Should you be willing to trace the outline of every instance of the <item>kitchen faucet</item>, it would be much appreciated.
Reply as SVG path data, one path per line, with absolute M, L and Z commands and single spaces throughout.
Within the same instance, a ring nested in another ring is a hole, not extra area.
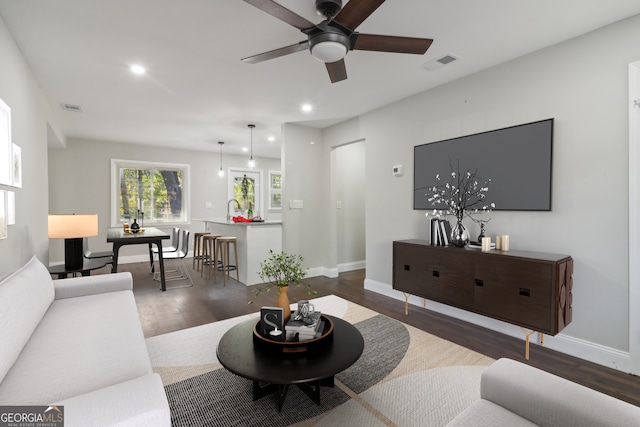
M 231 221 L 230 210 L 230 206 L 232 202 L 235 202 L 236 205 L 239 210 L 241 207 L 237 199 L 231 199 L 228 201 L 227 208 L 227 217 L 226 215 L 227 222 L 229 222 Z

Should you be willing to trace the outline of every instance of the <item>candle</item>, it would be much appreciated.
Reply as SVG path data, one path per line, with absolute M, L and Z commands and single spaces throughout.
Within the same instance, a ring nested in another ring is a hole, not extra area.
M 491 250 L 491 237 L 483 237 L 482 240 L 482 251 L 486 252 Z
M 509 251 L 509 235 L 503 235 L 502 238 L 502 250 L 505 251 Z

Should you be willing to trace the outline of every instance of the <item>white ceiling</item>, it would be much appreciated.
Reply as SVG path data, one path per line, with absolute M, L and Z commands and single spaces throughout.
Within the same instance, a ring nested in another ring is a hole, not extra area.
M 321 128 L 361 114 L 384 105 L 640 13 L 640 0 L 388 0 L 358 28 L 359 32 L 435 39 L 430 49 L 423 56 L 361 51 L 350 51 L 346 58 L 348 80 L 331 85 L 324 65 L 304 51 L 254 65 L 241 62 L 242 58 L 296 43 L 307 38 L 296 29 L 240 0 L 0 0 L 0 13 L 31 68 L 67 137 L 81 138 L 218 151 L 218 141 L 225 141 L 224 153 L 237 153 L 250 142 L 248 123 L 256 124 L 253 138 L 254 156 L 280 157 L 281 124 L 291 121 Z M 282 5 L 315 23 L 323 20 L 315 13 L 314 0 L 278 0 Z M 452 52 L 462 59 L 433 72 L 422 69 L 422 64 Z M 127 68 L 136 62 L 149 69 L 146 76 L 133 76 Z M 60 103 L 79 105 L 84 111 L 80 113 L 62 111 Z M 303 103 L 314 105 L 311 114 L 300 111 Z M 267 142 L 267 136 L 275 136 L 275 142 Z

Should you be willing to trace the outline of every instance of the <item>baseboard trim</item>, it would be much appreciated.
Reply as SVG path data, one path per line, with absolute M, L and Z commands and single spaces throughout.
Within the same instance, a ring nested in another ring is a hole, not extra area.
M 329 278 L 334 278 L 338 277 L 338 268 L 316 267 L 308 268 L 306 277 L 312 277 L 325 276 Z
M 631 359 L 629 353 L 561 333 L 555 336 L 544 335 L 544 346 L 553 350 L 626 373 L 632 373 Z M 517 326 L 436 302 L 427 300 L 427 309 L 508 335 L 524 341 L 524 335 Z M 369 290 L 405 302 L 405 297 L 403 293 L 393 289 L 390 285 L 366 278 L 364 282 L 364 289 Z M 409 294 L 408 303 L 423 308 L 424 299 Z M 531 338 L 531 344 L 539 344 L 540 333 L 535 333 Z
M 366 261 L 362 260 L 363 261 L 358 261 L 346 263 L 338 264 L 337 269 L 339 273 L 357 270 L 364 269 L 366 266 Z

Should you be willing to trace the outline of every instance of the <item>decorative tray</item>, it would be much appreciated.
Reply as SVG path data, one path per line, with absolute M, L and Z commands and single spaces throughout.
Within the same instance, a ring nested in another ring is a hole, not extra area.
M 292 353 L 290 354 L 304 353 L 322 348 L 333 341 L 333 334 L 334 326 L 332 320 L 325 315 L 321 315 L 320 320 L 324 322 L 324 329 L 320 337 L 309 340 L 295 342 L 289 341 L 284 341 L 285 334 L 284 333 L 278 338 L 262 335 L 259 331 L 260 321 L 256 322 L 253 329 L 253 338 L 254 346 L 270 352 L 279 353 Z
M 145 230 L 142 228 L 140 228 L 140 229 L 134 232 L 132 229 L 127 229 L 123 231 L 128 234 L 139 234 L 144 233 Z

